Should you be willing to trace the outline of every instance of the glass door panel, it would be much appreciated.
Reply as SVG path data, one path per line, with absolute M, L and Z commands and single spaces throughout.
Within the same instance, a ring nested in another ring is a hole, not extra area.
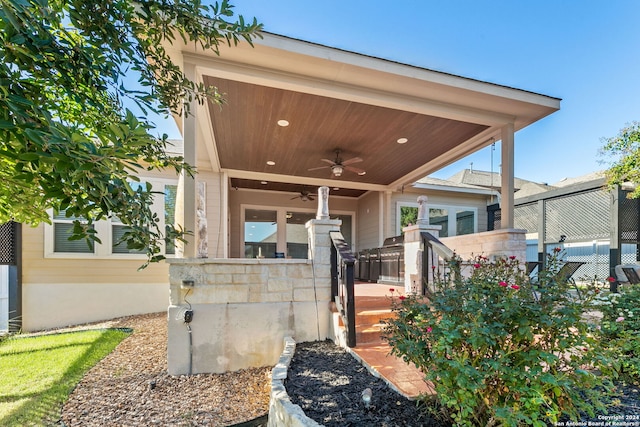
M 276 258 L 277 232 L 277 211 L 247 209 L 245 212 L 245 227 L 244 234 L 245 258 Z

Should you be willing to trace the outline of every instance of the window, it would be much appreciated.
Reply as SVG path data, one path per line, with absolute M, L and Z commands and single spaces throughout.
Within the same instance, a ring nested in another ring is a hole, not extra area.
M 243 205 L 241 209 L 243 213 L 243 226 L 244 230 L 241 243 L 244 247 L 244 258 L 251 258 L 261 257 L 268 258 L 274 258 L 281 257 L 299 259 L 308 259 L 308 231 L 305 226 L 307 222 L 316 217 L 316 211 L 303 209 L 289 210 L 283 207 L 264 207 Z M 342 220 L 341 230 L 346 242 L 351 246 L 353 239 L 353 215 L 348 213 L 335 213 L 331 212 L 330 218 Z
M 63 211 L 53 217 L 54 248 L 54 252 L 77 253 L 94 253 L 94 243 L 85 239 L 75 240 L 68 240 L 73 231 L 75 217 L 67 217 L 65 211 Z M 95 226 L 91 228 L 95 229 Z
M 430 225 L 437 225 L 442 227 L 439 233 L 440 237 L 470 234 L 477 232 L 477 208 L 436 205 L 428 205 L 428 217 Z M 417 220 L 418 207 L 417 203 L 407 203 L 399 202 L 397 206 L 397 212 L 398 234 L 401 234 L 403 228 L 410 224 L 416 224 Z
M 295 212 L 286 212 L 286 225 L 287 256 L 291 258 L 302 259 L 308 259 L 308 232 L 305 225 L 307 221 L 315 218 L 315 214 L 311 213 Z
M 277 236 L 277 211 L 265 210 L 247 209 L 245 212 L 245 229 L 244 233 L 245 251 L 245 258 L 276 258 Z
M 74 217 L 66 217 L 65 211 L 52 216 L 52 225 L 45 225 L 45 257 L 80 258 L 107 258 L 115 256 L 124 257 L 146 257 L 144 251 L 132 250 L 128 249 L 125 243 L 119 243 L 120 238 L 124 235 L 128 227 L 122 223 L 120 219 L 116 217 L 94 223 L 92 227 L 96 232 L 102 243 L 87 243 L 86 239 L 76 240 L 68 240 L 74 226 Z M 177 189 L 176 180 L 158 180 L 148 180 L 152 185 L 153 191 L 164 192 L 164 197 L 154 197 L 152 209 L 162 221 L 160 226 L 166 229 L 166 225 L 174 223 L 175 217 L 175 205 Z M 166 244 L 165 254 L 170 255 L 175 254 L 175 244 Z M 142 183 L 131 183 L 132 188 L 137 188 Z

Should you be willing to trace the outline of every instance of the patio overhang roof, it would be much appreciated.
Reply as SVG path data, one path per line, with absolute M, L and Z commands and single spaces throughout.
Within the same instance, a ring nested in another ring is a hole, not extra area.
M 390 191 L 397 190 L 500 139 L 502 127 L 512 122 L 515 132 L 558 110 L 561 101 L 557 98 L 398 63 L 267 33 L 252 47 L 245 43 L 221 50 L 220 55 L 199 50 L 195 46 L 171 47 L 176 59 L 180 58 L 185 70 L 198 80 L 217 87 L 227 100 L 222 107 L 211 104 L 197 108 L 196 165 L 199 169 L 227 173 L 233 187 L 291 191 L 291 184 L 314 186 L 325 185 L 346 190 L 344 195 L 356 197 L 367 191 Z M 367 172 L 363 176 L 346 170 L 339 178 L 332 175 L 331 168 L 308 170 L 330 165 L 321 159 L 334 160 L 336 148 L 344 161 L 358 156 L 362 161 L 352 166 Z M 278 120 L 286 120 L 290 125 L 283 127 L 278 125 Z M 396 141 L 404 137 L 408 142 L 401 144 Z

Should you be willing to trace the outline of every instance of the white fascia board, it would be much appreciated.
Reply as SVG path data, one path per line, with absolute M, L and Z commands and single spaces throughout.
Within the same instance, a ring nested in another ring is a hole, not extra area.
M 255 40 L 253 45 L 259 45 L 336 62 L 369 69 L 433 83 L 511 99 L 553 107 L 557 105 L 560 99 L 533 92 L 438 71 L 348 51 L 269 33 L 263 33 L 264 38 Z

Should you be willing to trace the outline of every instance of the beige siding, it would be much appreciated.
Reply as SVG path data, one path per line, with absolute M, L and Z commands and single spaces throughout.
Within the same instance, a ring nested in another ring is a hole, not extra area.
M 379 192 L 370 192 L 362 196 L 358 201 L 358 221 L 357 225 L 358 235 L 358 239 L 357 250 L 361 250 L 378 247 L 380 238 L 379 233 Z
M 120 259 L 78 259 L 44 258 L 44 225 L 34 228 L 23 226 L 22 308 L 23 330 L 37 330 L 108 319 L 120 316 L 166 310 L 168 306 L 168 265 L 163 262 L 151 265 L 142 271 L 137 270 L 145 260 L 139 258 L 134 260 Z
M 22 229 L 23 242 L 22 249 L 22 318 L 24 330 L 45 329 L 108 319 L 121 316 L 152 312 L 165 311 L 168 306 L 169 281 L 168 276 L 168 266 L 165 262 L 155 263 L 140 271 L 137 270 L 147 259 L 141 255 L 119 255 L 102 258 L 77 256 L 71 257 L 57 256 L 45 257 L 45 226 L 31 227 L 24 225 Z M 172 174 L 151 173 L 149 177 L 176 180 L 178 179 Z

